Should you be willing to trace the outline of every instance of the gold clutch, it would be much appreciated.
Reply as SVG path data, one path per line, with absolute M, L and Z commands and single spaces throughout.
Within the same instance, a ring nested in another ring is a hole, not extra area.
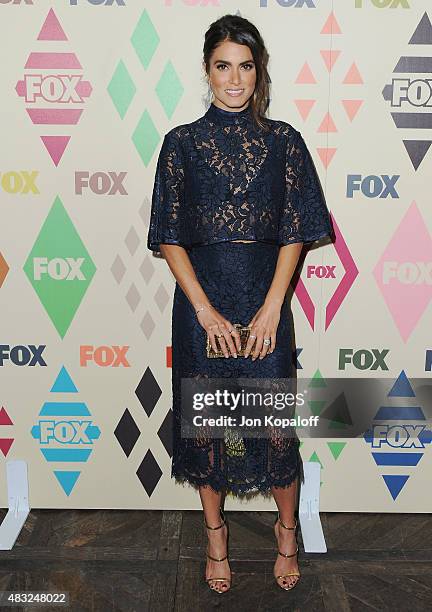
M 240 334 L 241 350 L 236 352 L 238 356 L 244 356 L 244 353 L 249 336 L 251 329 L 247 326 L 243 326 L 240 324 L 234 324 L 234 326 Z M 209 336 L 207 336 L 207 358 L 214 358 L 225 357 L 223 352 L 218 341 L 219 340 L 216 336 L 215 339 L 216 343 L 219 344 L 219 349 L 216 353 L 213 349 L 210 342 Z

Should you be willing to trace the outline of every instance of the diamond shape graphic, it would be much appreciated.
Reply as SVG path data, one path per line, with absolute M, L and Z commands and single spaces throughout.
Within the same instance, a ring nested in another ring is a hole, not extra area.
M 147 69 L 156 50 L 160 39 L 146 10 L 144 10 L 138 22 L 131 38 L 131 42 L 144 69 Z
M 120 60 L 108 87 L 108 92 L 122 120 L 124 118 L 129 107 L 136 92 L 136 87 L 128 71 L 126 66 L 122 60 Z
M 413 202 L 404 216 L 377 264 L 373 272 L 375 279 L 395 323 L 402 338 L 406 342 L 426 309 L 432 297 L 431 267 L 432 263 L 432 237 L 415 202 Z
M 152 494 L 163 474 L 161 469 L 153 454 L 149 448 L 136 473 L 143 486 L 146 491 L 150 498 Z
M 147 110 L 145 110 L 142 115 L 132 136 L 132 140 L 145 166 L 148 166 L 152 158 L 154 152 L 160 140 L 160 136 Z
M 140 80 L 126 64 L 123 60 L 119 60 L 107 89 L 110 97 L 121 119 L 125 118 L 136 96 Z M 184 88 L 171 60 L 168 59 L 156 82 L 147 87 L 146 93 L 153 92 L 162 106 L 167 118 L 171 119 L 184 93 Z M 144 8 L 135 26 L 130 41 L 142 67 L 147 70 L 151 64 L 154 56 L 160 45 L 160 38 L 149 15 L 148 11 Z M 148 110 L 144 109 L 132 133 L 132 141 L 145 166 L 148 166 L 161 139 L 160 134 Z M 151 80 L 154 81 L 150 73 Z
M 150 417 L 156 405 L 162 394 L 161 388 L 160 387 L 150 368 L 147 367 L 135 391 L 137 396 L 148 417 Z
M 64 337 L 95 273 L 96 268 L 89 254 L 59 197 L 57 196 L 28 257 L 23 269 L 60 336 Z
M 129 457 L 140 435 L 140 431 L 133 417 L 127 408 L 126 408 L 114 431 L 114 434 L 126 456 Z
M 328 329 L 355 281 L 359 273 L 358 269 L 333 214 L 330 213 L 335 236 L 335 240 L 332 244 L 344 270 L 344 273 L 326 307 L 325 332 Z M 313 331 L 315 328 L 315 324 L 316 312 L 315 305 L 309 292 L 304 282 L 297 271 L 293 277 L 293 281 L 295 285 L 295 293 L 310 325 Z
M 8 273 L 9 269 L 9 266 L 0 251 L 0 287 L 2 286 Z
M 168 61 L 156 87 L 156 92 L 168 118 L 171 118 L 183 93 L 184 89 L 176 72 L 170 60 Z

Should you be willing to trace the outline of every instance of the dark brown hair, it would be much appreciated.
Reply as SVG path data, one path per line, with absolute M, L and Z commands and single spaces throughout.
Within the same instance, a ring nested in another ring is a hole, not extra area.
M 267 68 L 269 56 L 262 38 L 258 30 L 251 22 L 244 18 L 236 15 L 226 14 L 211 24 L 205 35 L 205 40 L 203 50 L 203 57 L 207 74 L 210 70 L 210 59 L 214 51 L 221 43 L 228 41 L 248 46 L 251 51 L 255 63 L 256 75 L 256 84 L 254 93 L 251 98 L 250 103 L 253 117 L 257 125 L 264 129 L 269 129 L 265 122 L 265 115 L 269 106 L 270 98 L 270 88 L 271 80 Z

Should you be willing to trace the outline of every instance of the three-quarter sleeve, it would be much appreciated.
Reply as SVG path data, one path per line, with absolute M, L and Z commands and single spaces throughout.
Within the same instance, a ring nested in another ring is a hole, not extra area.
M 324 236 L 332 235 L 332 228 L 330 216 L 325 200 L 318 175 L 309 151 L 300 132 L 298 131 L 293 140 L 288 139 L 285 168 L 285 194 L 279 222 L 278 237 L 280 246 L 298 242 L 307 243 L 313 242 Z
M 153 189 L 150 222 L 147 241 L 147 247 L 153 251 L 160 251 L 160 244 L 174 244 L 187 247 L 187 239 L 184 218 L 184 168 L 180 140 L 171 130 L 165 135 L 158 159 L 156 169 Z

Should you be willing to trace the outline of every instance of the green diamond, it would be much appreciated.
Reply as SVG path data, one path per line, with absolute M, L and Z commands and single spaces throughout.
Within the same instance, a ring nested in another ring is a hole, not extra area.
M 168 61 L 156 87 L 156 92 L 168 118 L 171 118 L 183 93 L 184 89 L 172 64 L 171 61 Z
M 54 202 L 23 268 L 47 313 L 62 339 L 67 331 L 94 275 L 96 268 L 75 227 L 58 196 Z
M 139 20 L 131 38 L 131 42 L 144 69 L 147 69 L 159 43 L 159 37 L 150 19 L 146 10 L 144 10 Z
M 112 100 L 121 118 L 123 119 L 136 92 L 136 87 L 123 61 L 120 60 L 107 89 Z
M 160 140 L 160 136 L 148 112 L 144 111 L 132 136 L 133 142 L 145 166 L 148 165 Z

